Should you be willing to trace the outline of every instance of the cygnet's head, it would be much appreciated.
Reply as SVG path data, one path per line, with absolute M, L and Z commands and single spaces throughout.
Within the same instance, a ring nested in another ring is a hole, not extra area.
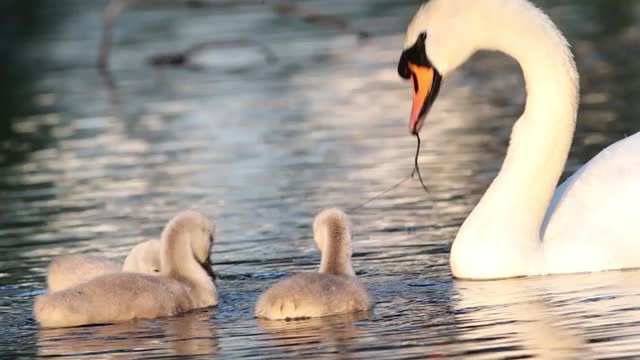
M 193 210 L 188 210 L 180 213 L 171 219 L 165 228 L 162 234 L 162 241 L 165 242 L 175 238 L 188 236 L 193 257 L 202 267 L 212 279 L 216 279 L 212 269 L 211 270 L 210 251 L 214 243 L 215 225 L 203 214 Z M 172 246 L 163 245 L 166 251 L 172 251 Z M 170 258 L 173 254 L 166 254 L 165 258 Z
M 313 227 L 314 229 L 314 240 L 322 252 L 320 268 L 320 273 L 328 273 L 353 276 L 354 272 L 351 263 L 352 248 L 351 247 L 351 225 L 348 217 L 341 209 L 331 208 L 321 211 L 315 218 Z
M 127 272 L 135 272 L 155 275 L 159 274 L 161 269 L 160 252 L 160 240 L 151 240 L 138 244 L 132 249 L 125 260 L 122 271 Z
M 321 251 L 324 251 L 326 242 L 335 240 L 336 239 L 343 239 L 350 244 L 351 236 L 351 226 L 349 218 L 342 210 L 335 208 L 329 208 L 322 211 L 316 215 L 313 225 L 314 235 L 314 240 Z

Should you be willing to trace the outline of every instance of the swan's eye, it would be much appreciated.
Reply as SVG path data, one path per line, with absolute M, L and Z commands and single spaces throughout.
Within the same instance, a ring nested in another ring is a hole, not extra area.
M 153 269 L 154 274 L 155 273 L 159 273 L 161 271 L 158 269 Z
M 401 55 L 398 65 L 398 72 L 401 77 L 405 79 L 410 79 L 413 75 L 410 69 L 410 64 L 416 65 L 433 67 L 427 56 L 425 48 L 425 43 L 427 36 L 426 32 L 422 32 L 418 37 L 413 45 L 409 48 L 405 49 Z M 418 92 L 414 75 L 414 90 Z

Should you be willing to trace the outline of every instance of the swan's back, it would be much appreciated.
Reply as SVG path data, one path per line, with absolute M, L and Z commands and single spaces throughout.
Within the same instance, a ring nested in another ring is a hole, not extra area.
M 37 298 L 34 305 L 34 314 L 37 321 L 44 327 L 66 327 L 93 324 L 109 323 L 135 319 L 147 319 L 175 314 L 192 308 L 191 298 L 189 294 L 189 289 L 179 282 L 171 278 L 132 273 L 116 273 L 98 277 L 86 283 L 57 292 L 43 295 Z
M 88 281 L 99 276 L 107 274 L 116 273 L 120 271 L 120 265 L 103 257 L 88 255 L 72 255 L 62 256 L 55 259 L 49 264 L 47 276 L 48 291 L 51 292 L 59 291 Z
M 256 305 L 256 316 L 271 319 L 294 319 L 325 316 L 367 310 L 370 306 L 367 290 L 356 277 L 352 276 L 317 273 L 300 273 L 278 283 L 261 295 Z
M 640 210 L 640 133 L 636 133 L 606 148 L 557 188 L 546 216 L 543 233 L 546 268 L 548 273 L 587 272 L 640 267 L 640 224 L 638 217 Z

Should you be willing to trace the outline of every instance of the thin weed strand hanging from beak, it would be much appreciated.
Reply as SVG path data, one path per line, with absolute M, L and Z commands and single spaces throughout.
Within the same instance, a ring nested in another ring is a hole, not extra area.
M 428 188 L 425 184 L 422 178 L 418 163 L 419 154 L 421 145 L 421 140 L 417 131 L 414 135 L 416 136 L 417 142 L 417 147 L 414 162 L 414 168 L 411 174 L 411 178 L 414 178 L 414 175 L 417 174 L 420 182 L 425 191 L 430 194 L 430 192 Z
M 380 198 L 401 185 L 410 178 L 413 179 L 416 173 L 417 174 L 422 187 L 429 195 L 430 193 L 428 188 L 425 184 L 422 178 L 419 167 L 418 162 L 419 155 L 421 144 L 421 140 L 417 132 L 415 135 L 417 139 L 417 147 L 415 156 L 414 161 L 414 167 L 411 173 L 390 187 L 362 203 L 357 206 L 346 209 L 351 212 L 355 211 L 359 209 Z

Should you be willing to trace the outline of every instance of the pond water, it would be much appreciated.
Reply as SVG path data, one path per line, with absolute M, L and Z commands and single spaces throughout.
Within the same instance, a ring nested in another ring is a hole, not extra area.
M 233 358 L 418 358 L 433 357 L 496 358 L 608 358 L 640 355 L 640 270 L 485 282 L 453 281 L 448 266 L 448 251 L 458 229 L 500 167 L 512 124 L 524 106 L 524 91 L 520 70 L 512 60 L 497 54 L 480 54 L 444 82 L 443 89 L 422 133 L 421 170 L 432 193 L 428 194 L 413 180 L 362 208 L 348 211 L 354 225 L 354 267 L 376 301 L 370 313 L 292 322 L 257 321 L 252 315 L 257 295 L 279 279 L 298 271 L 315 270 L 320 259 L 310 231 L 314 214 L 324 207 L 352 208 L 403 179 L 412 170 L 415 141 L 406 130 L 412 88 L 395 73 L 405 28 L 421 1 L 397 0 L 310 0 L 298 2 L 305 8 L 343 16 L 372 35 L 367 39 L 272 12 L 268 6 L 243 3 L 193 9 L 165 6 L 127 12 L 118 22 L 108 78 L 101 75 L 94 66 L 104 1 L 71 0 L 58 3 L 41 1 L 22 23 L 16 21 L 2 80 L 0 132 L 0 357 L 61 356 L 80 358 L 144 358 L 190 356 Z M 171 318 L 67 329 L 39 330 L 31 315 L 34 296 L 44 291 L 46 264 L 58 255 L 89 252 L 121 260 L 135 243 L 158 237 L 165 222 L 180 209 L 198 208 L 219 222 L 213 258 L 219 277 L 220 306 Z M 640 88 L 640 5 L 634 0 L 538 0 L 573 44 L 582 78 L 582 99 L 578 128 L 566 174 L 571 172 L 607 145 L 639 130 Z M 198 54 L 188 68 L 155 68 L 145 64 L 149 55 L 187 48 L 191 43 L 215 39 L 227 44 Z M 278 59 L 267 61 L 255 42 L 268 46 Z M 24 30 L 29 21 L 40 25 Z

